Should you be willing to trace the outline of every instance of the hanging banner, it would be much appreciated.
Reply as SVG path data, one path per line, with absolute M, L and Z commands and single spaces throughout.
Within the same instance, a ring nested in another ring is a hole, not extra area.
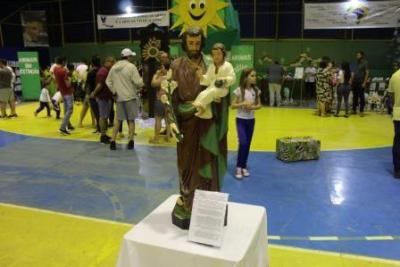
M 97 15 L 97 24 L 99 30 L 109 29 L 132 28 L 140 28 L 145 27 L 152 23 L 154 23 L 160 26 L 169 26 L 169 11 L 158 11 L 160 12 L 137 13 L 118 15 Z
M 40 78 L 39 64 L 38 57 L 38 52 L 18 52 L 19 69 L 21 82 L 22 86 L 22 95 L 24 100 L 37 100 L 39 97 L 41 89 Z
M 366 28 L 387 28 L 398 27 L 399 23 L 398 23 L 400 12 L 400 0 L 384 1 L 368 1 L 354 0 L 340 3 L 305 3 L 304 8 L 304 29 L 336 29 L 343 28 L 347 29 Z
M 140 34 L 140 44 L 142 60 L 143 70 L 142 76 L 145 85 L 145 89 L 148 101 L 148 107 L 149 117 L 154 117 L 154 105 L 156 98 L 156 90 L 152 89 L 151 83 L 153 76 L 160 67 L 160 58 L 162 51 L 168 52 L 168 45 L 169 43 L 168 32 L 159 27 L 155 24 L 150 24 L 145 28 L 141 29 Z
M 254 46 L 252 45 L 233 45 L 231 51 L 231 58 L 227 60 L 233 65 L 236 76 L 236 82 L 232 87 L 231 85 L 231 90 L 233 90 L 237 88 L 239 83 L 241 73 L 243 69 L 251 67 L 254 67 Z
M 23 29 L 23 39 L 25 47 L 49 47 L 47 28 L 46 13 L 45 11 L 24 11 L 20 13 L 21 17 L 21 22 Z
M 182 53 L 182 48 L 181 44 L 170 44 L 169 47 L 169 53 L 171 58 L 177 58 L 181 56 L 183 52 Z

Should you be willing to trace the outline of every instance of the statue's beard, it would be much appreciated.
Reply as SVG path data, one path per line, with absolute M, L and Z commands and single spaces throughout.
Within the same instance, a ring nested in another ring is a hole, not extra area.
M 197 51 L 191 50 L 192 51 L 188 51 L 187 54 L 190 59 L 199 59 L 201 56 L 201 51 Z

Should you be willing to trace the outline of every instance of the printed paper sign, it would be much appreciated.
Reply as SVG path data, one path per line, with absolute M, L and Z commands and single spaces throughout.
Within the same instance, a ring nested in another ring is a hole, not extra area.
M 229 195 L 230 194 L 210 191 L 196 190 L 194 198 L 190 225 L 189 230 L 189 236 L 187 240 L 217 247 L 221 247 L 223 239 L 225 215 Z

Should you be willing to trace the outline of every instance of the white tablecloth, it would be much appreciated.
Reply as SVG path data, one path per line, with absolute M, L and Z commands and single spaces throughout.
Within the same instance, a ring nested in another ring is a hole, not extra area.
M 204 245 L 188 241 L 188 231 L 179 228 L 172 224 L 171 219 L 171 213 L 176 201 L 178 195 L 172 195 L 151 213 L 140 222 L 124 236 L 117 265 L 119 267 L 217 267 L 268 267 L 267 244 L 266 212 L 264 207 L 229 202 L 228 209 L 228 224 L 225 228 L 224 240 L 222 246 L 218 248 Z

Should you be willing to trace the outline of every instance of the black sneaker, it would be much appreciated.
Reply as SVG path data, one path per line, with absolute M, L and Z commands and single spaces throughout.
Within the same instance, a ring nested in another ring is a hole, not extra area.
M 111 141 L 110 144 L 110 150 L 116 150 L 116 142 L 115 141 Z
M 135 141 L 131 140 L 128 142 L 127 149 L 132 150 L 134 147 L 134 142 Z
M 59 129 L 59 132 L 63 135 L 70 135 L 70 132 L 68 130 L 64 129 Z
M 74 130 L 76 128 L 71 125 L 70 124 L 67 128 L 69 129 L 67 130 Z
M 10 114 L 8 117 L 8 118 L 17 117 L 19 116 L 15 113 L 14 114 Z
M 100 138 L 100 142 L 104 144 L 110 144 L 110 139 L 111 139 L 110 137 L 106 135 L 102 135 Z

